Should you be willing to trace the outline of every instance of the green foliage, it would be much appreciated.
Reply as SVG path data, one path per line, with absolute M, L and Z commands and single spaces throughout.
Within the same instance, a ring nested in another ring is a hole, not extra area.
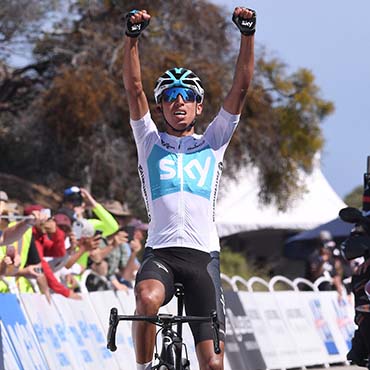
M 230 277 L 237 275 L 247 280 L 253 276 L 257 276 L 269 281 L 268 272 L 268 266 L 266 266 L 266 269 L 262 270 L 256 267 L 254 263 L 250 261 L 247 261 L 245 257 L 240 253 L 234 252 L 227 247 L 223 247 L 220 256 L 221 272 L 226 275 Z
M 323 147 L 323 141 L 320 125 L 323 119 L 333 111 L 333 104 L 321 98 L 319 89 L 314 82 L 314 77 L 310 71 L 303 69 L 299 70 L 291 75 L 287 75 L 286 71 L 287 67 L 280 61 L 276 59 L 268 59 L 263 51 L 257 61 L 253 88 L 250 93 L 245 112 L 245 118 L 239 126 L 237 133 L 233 139 L 228 154 L 232 157 L 238 157 L 238 164 L 252 164 L 259 169 L 260 193 L 261 200 L 266 203 L 274 202 L 281 209 L 287 208 L 289 201 L 306 189 L 299 186 L 301 173 L 308 173 L 312 170 L 315 154 Z
M 0 80 L 0 95 L 8 99 L 1 102 L 0 131 L 0 145 L 3 163 L 0 169 L 57 188 L 73 183 L 90 186 L 93 193 L 99 197 L 125 199 L 137 212 L 144 212 L 136 166 L 136 150 L 129 125 L 129 114 L 122 82 L 123 30 L 122 15 L 134 8 L 148 9 L 152 16 L 151 24 L 141 37 L 140 44 L 143 83 L 151 108 L 154 107 L 153 89 L 156 78 L 166 69 L 175 66 L 192 68 L 202 79 L 206 91 L 204 112 L 197 126 L 198 132 L 202 132 L 217 112 L 231 84 L 235 62 L 235 46 L 233 42 L 239 34 L 222 9 L 204 0 L 146 1 L 92 1 L 79 0 L 78 5 L 80 16 L 75 22 L 76 7 L 71 9 L 63 28 L 59 23 L 55 28 L 56 32 L 47 33 L 39 39 L 34 49 L 35 63 L 24 69 L 5 72 L 6 79 Z M 320 125 L 333 110 L 333 105 L 320 96 L 320 91 L 311 72 L 304 68 L 287 75 L 287 66 L 275 58 L 270 58 L 263 50 L 257 54 L 254 80 L 241 121 L 226 154 L 225 176 L 235 176 L 241 166 L 256 166 L 259 170 L 261 202 L 274 202 L 282 209 L 288 206 L 291 199 L 304 190 L 298 186 L 300 175 L 311 171 L 315 154 L 322 148 L 323 142 Z M 159 125 L 161 119 L 153 114 Z M 63 2 L 55 0 L 56 6 Z
M 345 196 L 344 201 L 348 206 L 353 207 L 360 209 L 362 209 L 362 202 L 363 192 L 364 190 L 362 185 L 360 185 L 355 188 L 348 194 Z

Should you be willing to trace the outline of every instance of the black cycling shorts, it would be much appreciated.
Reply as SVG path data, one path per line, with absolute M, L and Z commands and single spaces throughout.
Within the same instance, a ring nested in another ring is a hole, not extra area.
M 161 281 L 165 287 L 165 300 L 163 305 L 167 304 L 172 298 L 174 294 L 174 283 L 182 283 L 184 287 L 184 302 L 186 314 L 194 316 L 209 316 L 212 310 L 216 310 L 220 324 L 220 340 L 224 341 L 225 327 L 225 307 L 220 275 L 220 267 L 219 252 L 212 252 L 210 254 L 190 248 L 178 247 L 156 249 L 146 248 L 141 266 L 136 277 L 136 284 L 143 280 L 152 279 Z M 206 340 L 213 339 L 213 331 L 210 323 L 190 323 L 190 325 L 196 346 L 200 342 Z

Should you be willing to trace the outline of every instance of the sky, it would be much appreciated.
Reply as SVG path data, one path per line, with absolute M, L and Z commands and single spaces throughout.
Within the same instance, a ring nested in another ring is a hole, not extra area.
M 222 7 L 231 14 L 236 6 L 246 6 L 257 11 L 256 43 L 265 46 L 270 55 L 278 58 L 288 65 L 288 72 L 292 72 L 300 68 L 307 68 L 313 72 L 315 80 L 321 91 L 321 97 L 334 103 L 336 111 L 324 121 L 322 127 L 325 143 L 321 156 L 321 168 L 327 180 L 338 195 L 342 198 L 353 190 L 356 186 L 363 185 L 363 175 L 366 171 L 367 158 L 370 154 L 370 28 L 369 24 L 370 0 L 357 0 L 349 2 L 342 0 L 248 0 L 243 1 L 227 0 L 209 0 Z M 235 27 L 236 36 L 238 31 Z

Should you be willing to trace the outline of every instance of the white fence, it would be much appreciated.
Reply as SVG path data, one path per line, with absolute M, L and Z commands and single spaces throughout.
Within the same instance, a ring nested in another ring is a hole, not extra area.
M 336 292 L 326 292 L 318 291 L 317 287 L 320 282 L 313 284 L 303 279 L 289 280 L 283 277 L 275 277 L 268 282 L 258 278 L 251 278 L 248 282 L 238 277 L 230 278 L 223 276 L 224 283 L 229 284 L 231 289 L 225 291 L 227 321 L 225 370 L 246 370 L 301 368 L 314 365 L 328 365 L 332 363 L 345 362 L 354 330 L 352 304 L 345 298 L 339 299 Z M 110 307 L 117 307 L 120 314 L 132 314 L 134 310 L 134 298 L 132 293 L 105 291 L 106 292 L 83 293 L 82 301 L 70 300 L 58 295 L 53 295 L 52 304 L 48 304 L 44 296 L 37 294 L 0 294 L 1 339 L 0 344 L 0 370 L 33 369 L 39 370 L 80 369 L 92 370 L 109 369 L 136 370 L 130 324 L 124 321 L 119 324 L 117 332 L 117 351 L 112 353 L 106 349 L 106 337 Z M 184 336 L 193 370 L 198 370 L 195 352 L 189 328 L 185 327 Z M 285 283 L 289 290 L 275 291 L 276 283 Z M 162 309 L 174 313 L 174 301 Z M 310 287 L 312 291 L 301 291 L 297 288 L 304 284 Z M 265 291 L 254 291 L 258 285 L 264 287 Z M 242 285 L 243 291 L 237 288 Z

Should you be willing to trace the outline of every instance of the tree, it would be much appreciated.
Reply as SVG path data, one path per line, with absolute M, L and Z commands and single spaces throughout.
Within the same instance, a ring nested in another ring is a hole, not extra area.
M 360 186 L 355 187 L 350 193 L 345 196 L 344 201 L 348 206 L 353 207 L 360 209 L 362 209 L 362 201 L 363 193 L 364 189 L 362 185 L 358 185 Z
M 239 36 L 229 18 L 225 19 L 222 9 L 204 0 L 148 1 L 113 1 L 79 1 L 79 18 L 71 10 L 67 24 L 72 27 L 57 28 L 40 37 L 34 48 L 34 62 L 22 70 L 12 70 L 6 79 L 0 80 L 0 104 L 5 103 L 0 119 L 0 145 L 3 162 L 0 169 L 32 179 L 41 179 L 45 185 L 61 187 L 71 183 L 90 185 L 94 194 L 103 197 L 129 198 L 131 205 L 143 212 L 143 203 L 137 201 L 140 197 L 140 187 L 136 169 L 136 151 L 128 123 L 129 115 L 121 77 L 123 44 L 123 32 L 122 15 L 135 7 L 148 9 L 153 16 L 150 26 L 141 37 L 140 47 L 144 88 L 147 93 L 151 107 L 155 104 L 152 94 L 156 76 L 175 65 L 189 67 L 201 77 L 206 90 L 205 107 L 202 119 L 196 126 L 201 132 L 217 111 L 232 81 L 235 56 L 234 42 Z M 320 97 L 320 92 L 310 71 L 302 69 L 287 76 L 287 67 L 280 61 L 269 57 L 263 49 L 257 56 L 255 77 L 241 121 L 225 157 L 225 175 L 234 176 L 242 165 L 259 167 L 262 202 L 274 202 L 283 209 L 301 189 L 299 185 L 299 171 L 310 172 L 315 154 L 323 145 L 320 124 L 333 109 L 333 105 Z M 9 90 L 9 84 L 16 84 L 18 79 L 23 88 Z M 24 157 L 20 154 L 25 147 L 32 154 Z M 10 169 L 6 162 L 19 164 Z M 1 94 L 6 91 L 17 91 L 17 94 Z M 162 117 L 154 117 L 159 122 Z

